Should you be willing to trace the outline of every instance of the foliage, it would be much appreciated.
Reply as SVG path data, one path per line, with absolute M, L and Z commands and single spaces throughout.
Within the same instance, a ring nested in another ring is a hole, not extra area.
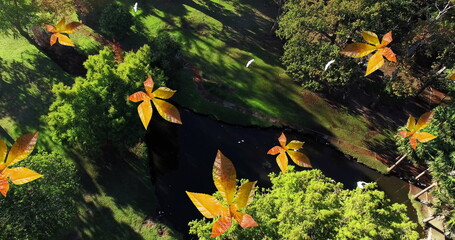
M 218 150 L 213 169 L 213 179 L 216 187 L 221 195 L 225 205 L 219 201 L 216 197 L 210 195 L 185 191 L 193 203 L 204 216 L 210 219 L 219 217 L 213 225 L 210 237 L 216 237 L 222 234 L 231 227 L 233 217 L 243 229 L 258 226 L 254 219 L 248 214 L 238 211 L 250 204 L 254 196 L 254 189 L 256 182 L 244 182 L 236 192 L 236 171 L 234 166 L 231 161 Z
M 68 36 L 67 36 L 61 33 L 63 33 L 67 34 L 72 33 L 79 28 L 83 26 L 84 25 L 78 22 L 73 22 L 66 24 L 65 16 L 57 23 L 56 27 L 54 27 L 50 25 L 46 25 L 47 31 L 51 32 L 53 33 L 50 38 L 50 46 L 54 45 L 57 41 L 62 45 L 70 46 L 74 46 L 74 43 L 70 40 Z
M 145 45 L 136 52 L 127 52 L 123 63 L 116 64 L 112 50 L 106 47 L 97 55 L 90 56 L 84 64 L 88 71 L 85 78 L 77 78 L 72 86 L 66 86 L 62 84 L 55 85 L 53 91 L 56 95 L 56 99 L 50 108 L 50 112 L 45 119 L 49 126 L 54 141 L 81 148 L 85 154 L 95 155 L 101 152 L 105 147 L 109 148 L 126 149 L 136 143 L 143 133 L 139 129 L 139 124 L 134 113 L 134 106 L 127 101 L 128 94 L 138 87 L 144 76 L 151 75 L 153 70 L 150 65 L 151 54 L 149 46 Z
M 293 140 L 286 144 L 287 140 L 286 141 L 286 137 L 283 132 L 278 139 L 281 146 L 275 146 L 268 151 L 267 154 L 272 155 L 278 155 L 276 158 L 277 163 L 283 173 L 285 173 L 288 165 L 288 159 L 287 155 L 289 155 L 292 160 L 299 166 L 304 167 L 311 168 L 310 161 L 306 154 L 296 151 L 302 148 L 304 142 Z
M 311 86 L 315 88 L 343 86 L 349 82 L 358 79 L 359 70 L 355 63 L 349 61 L 338 54 L 341 50 L 340 46 L 343 46 L 354 38 L 357 31 L 368 29 L 374 32 L 380 32 L 386 29 L 393 29 L 397 34 L 401 34 L 408 20 L 412 13 L 413 5 L 412 1 L 407 0 L 401 1 L 388 0 L 384 1 L 362 0 L 339 0 L 325 1 L 321 0 L 311 1 L 289 0 L 283 6 L 283 12 L 279 19 L 279 27 L 276 35 L 286 40 L 282 60 L 284 65 L 293 78 L 300 82 L 305 86 Z M 324 65 L 332 59 L 335 60 L 334 66 L 327 71 L 323 71 Z
M 39 10 L 36 4 L 31 0 L 4 0 L 0 2 L 0 32 L 7 35 L 11 34 L 16 37 L 19 35 L 25 35 L 29 36 L 27 32 L 27 28 L 31 26 L 36 20 L 36 14 Z
M 21 161 L 28 157 L 34 149 L 38 136 L 38 132 L 31 134 L 26 134 L 22 136 L 16 140 L 8 154 L 6 143 L 0 139 L 0 192 L 5 198 L 7 194 L 10 186 L 9 185 L 8 179 L 12 181 L 14 184 L 19 185 L 27 183 L 35 180 L 43 176 L 27 168 L 23 167 L 8 168 L 8 167 Z
M 386 47 L 392 40 L 392 32 L 389 32 L 384 35 L 381 42 L 380 42 L 378 37 L 375 33 L 367 31 L 362 31 L 361 34 L 365 41 L 370 44 L 360 43 L 352 43 L 346 46 L 341 52 L 343 54 L 350 57 L 356 58 L 360 58 L 365 56 L 375 51 L 377 52 L 372 55 L 369 59 L 365 76 L 370 74 L 383 66 L 384 62 L 384 57 L 393 62 L 397 61 L 395 53 L 391 49 Z
M 428 126 L 428 125 L 433 117 L 434 113 L 432 112 L 429 112 L 422 114 L 416 124 L 415 118 L 411 116 L 409 116 L 406 126 L 406 130 L 405 130 L 398 132 L 398 136 L 399 135 L 404 138 L 409 137 L 410 137 L 409 140 L 411 147 L 415 150 L 417 146 L 418 142 L 423 142 L 421 143 L 427 142 L 437 137 L 427 132 L 421 132 L 421 130 Z
M 385 197 L 383 192 L 374 189 L 374 184 L 368 184 L 365 190 L 358 189 L 352 190 L 344 190 L 342 185 L 324 176 L 320 170 L 313 170 L 296 172 L 291 165 L 287 174 L 280 173 L 276 176 L 273 172 L 270 176 L 273 186 L 269 189 L 263 189 L 245 210 L 254 215 L 260 227 L 241 230 L 235 226 L 226 232 L 223 239 L 326 239 L 418 239 L 418 234 L 415 230 L 417 224 L 411 222 L 406 214 L 406 206 L 399 204 L 393 204 Z M 191 234 L 196 234 L 201 239 L 208 239 L 210 223 L 204 220 L 195 220 L 189 223 Z
M 164 70 L 169 72 L 174 71 L 180 67 L 179 62 L 178 64 L 177 58 L 180 54 L 181 49 L 182 47 L 180 43 L 174 37 L 167 33 L 160 34 L 152 39 L 151 43 L 152 59 L 152 64 Z
M 144 83 L 145 93 L 142 91 L 137 92 L 129 96 L 128 100 L 135 102 L 143 101 L 138 105 L 138 113 L 141 120 L 146 130 L 152 117 L 153 110 L 152 101 L 154 105 L 159 114 L 166 120 L 173 123 L 182 124 L 180 117 L 180 114 L 177 108 L 171 104 L 162 99 L 168 99 L 172 97 L 176 91 L 170 89 L 166 87 L 160 87 L 152 92 L 154 85 L 153 79 L 149 75 Z
M 99 26 L 101 33 L 102 33 L 111 38 L 121 39 L 126 37 L 130 31 L 130 29 L 133 24 L 133 18 L 126 8 L 119 4 L 114 2 L 105 7 L 101 13 L 99 20 Z
M 78 213 L 75 202 L 79 189 L 79 180 L 77 176 L 76 166 L 69 160 L 55 153 L 49 153 L 41 152 L 28 158 L 27 161 L 21 162 L 21 166 L 32 168 L 46 175 L 38 181 L 34 182 L 11 189 L 7 198 L 0 199 L 0 204 L 3 208 L 0 212 L 0 227 L 2 231 L 0 234 L 0 239 L 22 239 L 26 240 L 45 239 L 50 239 L 71 227 L 74 220 Z
M 421 163 L 426 162 L 430 167 L 430 172 L 435 181 L 437 182 L 438 186 L 433 192 L 438 198 L 439 211 L 448 218 L 447 222 L 451 222 L 455 223 L 455 173 L 452 169 L 455 169 L 455 139 L 452 137 L 455 136 L 455 106 L 453 103 L 446 106 L 439 106 L 434 109 L 434 116 L 431 123 L 426 129 L 427 132 L 439 136 L 433 140 L 420 146 L 414 151 L 410 148 L 405 140 L 401 139 L 397 142 L 401 152 L 407 154 L 409 158 L 415 162 Z M 455 233 L 455 224 L 447 226 Z

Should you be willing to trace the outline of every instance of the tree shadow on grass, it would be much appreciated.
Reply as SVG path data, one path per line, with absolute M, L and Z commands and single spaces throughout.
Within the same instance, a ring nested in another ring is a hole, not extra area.
M 0 84 L 0 115 L 10 117 L 19 125 L 25 129 L 39 129 L 40 124 L 39 117 L 48 114 L 48 109 L 54 98 L 52 91 L 53 84 L 60 82 L 67 84 L 71 84 L 73 80 L 71 76 L 63 71 L 58 66 L 45 56 L 39 53 L 24 52 L 25 57 L 19 61 L 8 61 L 0 59 L 0 67 L 1 71 Z

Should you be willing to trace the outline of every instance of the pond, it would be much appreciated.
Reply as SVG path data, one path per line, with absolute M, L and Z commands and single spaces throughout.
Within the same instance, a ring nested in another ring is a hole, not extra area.
M 320 169 L 327 176 L 338 182 L 343 183 L 346 188 L 351 189 L 355 188 L 358 181 L 377 182 L 379 189 L 384 191 L 393 203 L 405 203 L 408 208 L 408 216 L 417 223 L 417 215 L 408 198 L 409 184 L 394 176 L 385 176 L 350 159 L 330 145 L 317 138 L 287 129 L 242 127 L 221 123 L 208 117 L 199 115 L 187 110 L 181 109 L 182 126 L 165 122 L 154 116 L 147 137 L 152 173 L 156 186 L 156 192 L 160 205 L 159 213 L 164 220 L 170 222 L 175 229 L 184 234 L 188 234 L 188 221 L 203 218 L 184 191 L 212 194 L 216 191 L 212 178 L 212 169 L 215 157 L 218 149 L 232 161 L 237 171 L 237 179 L 247 179 L 251 181 L 258 181 L 258 187 L 271 187 L 268 174 L 272 172 L 278 173 L 280 171 L 276 163 L 275 156 L 267 155 L 267 151 L 278 143 L 277 137 L 284 131 L 288 140 L 299 140 L 305 142 L 302 152 L 308 155 L 314 168 Z M 296 170 L 303 170 L 306 168 L 296 167 Z M 185 239 L 192 239 L 189 235 Z M 295 165 L 291 160 L 290 164 Z

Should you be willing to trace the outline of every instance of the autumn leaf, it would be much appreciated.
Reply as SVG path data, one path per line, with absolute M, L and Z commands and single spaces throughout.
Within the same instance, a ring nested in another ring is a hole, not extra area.
M 296 150 L 301 149 L 304 143 L 300 141 L 294 140 L 290 141 L 286 146 L 286 136 L 282 132 L 278 139 L 281 146 L 275 146 L 270 149 L 266 154 L 273 155 L 279 155 L 275 158 L 280 169 L 285 174 L 287 169 L 288 163 L 288 155 L 298 166 L 310 168 L 312 167 L 309 158 L 303 153 Z
M 153 92 L 154 83 L 152 78 L 153 77 L 149 76 L 144 83 L 144 87 L 147 92 L 140 91 L 133 94 L 128 97 L 128 100 L 135 102 L 143 101 L 138 107 L 139 116 L 145 128 L 147 128 L 152 116 L 153 110 L 151 102 L 154 104 L 159 114 L 166 120 L 173 123 L 182 124 L 179 111 L 176 107 L 162 99 L 168 99 L 172 97 L 176 91 L 165 87 L 160 87 Z
M 234 218 L 242 228 L 254 227 L 258 225 L 250 215 L 237 211 L 250 204 L 253 199 L 254 193 L 254 189 L 256 182 L 247 182 L 241 185 L 236 193 L 236 171 L 233 163 L 218 150 L 215 160 L 212 172 L 215 185 L 221 195 L 226 206 L 214 197 L 210 195 L 190 192 L 186 191 L 186 192 L 190 199 L 203 216 L 210 219 L 213 218 L 218 218 L 213 225 L 211 237 L 217 237 L 229 229 L 232 224 L 232 218 Z
M 438 137 L 426 132 L 418 132 L 420 131 L 426 127 L 427 127 L 433 117 L 434 113 L 432 112 L 427 112 L 423 114 L 422 114 L 418 120 L 416 124 L 416 122 L 415 118 L 413 116 L 409 116 L 406 126 L 406 130 L 398 132 L 398 136 L 399 135 L 404 138 L 409 137 L 410 144 L 413 149 L 416 149 L 418 142 L 424 143 Z
M 397 61 L 395 53 L 391 49 L 385 47 L 393 40 L 391 32 L 386 33 L 383 37 L 381 43 L 378 37 L 375 33 L 367 31 L 363 31 L 361 32 L 363 39 L 369 44 L 361 43 L 352 43 L 347 45 L 340 53 L 350 57 L 356 58 L 360 58 L 365 56 L 375 51 L 377 51 L 370 58 L 368 62 L 365 77 L 383 66 L 384 62 L 383 56 L 390 61 L 395 62 Z
M 74 44 L 69 38 L 67 35 L 61 34 L 63 33 L 67 34 L 72 33 L 79 28 L 83 26 L 83 24 L 78 22 L 71 22 L 65 25 L 66 21 L 64 16 L 57 24 L 55 28 L 51 25 L 46 25 L 47 32 L 48 31 L 53 33 L 55 33 L 51 35 L 50 40 L 50 45 L 52 46 L 58 41 L 61 45 L 70 46 L 74 46 Z
M 454 72 L 450 75 L 449 76 L 450 81 L 451 80 L 455 80 L 455 72 Z
M 31 134 L 26 134 L 17 139 L 10 150 L 9 154 L 7 154 L 7 148 L 6 143 L 2 140 L 0 140 L 0 193 L 6 197 L 8 191 L 10 186 L 9 185 L 8 179 L 12 181 L 14 184 L 18 185 L 27 183 L 37 179 L 44 176 L 24 167 L 8 168 L 10 166 L 14 164 L 23 160 L 30 155 L 34 148 L 38 137 L 38 132 Z

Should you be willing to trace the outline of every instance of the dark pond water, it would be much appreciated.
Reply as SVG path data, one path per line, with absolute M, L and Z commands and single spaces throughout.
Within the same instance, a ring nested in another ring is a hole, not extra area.
M 187 224 L 190 220 L 203 218 L 187 196 L 185 191 L 213 194 L 216 190 L 212 178 L 212 169 L 215 156 L 218 149 L 232 161 L 237 171 L 237 179 L 243 178 L 253 181 L 257 180 L 260 187 L 267 187 L 271 185 L 268 176 L 270 172 L 278 173 L 279 169 L 273 156 L 266 154 L 269 149 L 278 144 L 277 139 L 284 129 L 272 128 L 265 129 L 240 127 L 221 123 L 204 116 L 198 115 L 187 110 L 181 110 L 183 126 L 168 123 L 153 116 L 156 120 L 152 121 L 147 139 L 151 161 L 152 174 L 155 178 L 156 184 L 156 191 L 160 204 L 160 211 L 163 218 L 171 223 L 174 228 L 182 233 L 189 233 Z M 339 182 L 343 183 L 345 187 L 351 189 L 356 188 L 356 181 L 377 182 L 379 189 L 383 190 L 393 202 L 407 204 L 409 215 L 416 223 L 416 214 L 409 201 L 407 196 L 409 189 L 408 183 L 393 176 L 385 176 L 351 160 L 329 145 L 311 136 L 287 130 L 284 131 L 289 140 L 300 140 L 305 142 L 303 150 L 309 157 L 314 168 L 320 169 L 327 176 Z M 305 168 L 296 167 L 297 171 Z

